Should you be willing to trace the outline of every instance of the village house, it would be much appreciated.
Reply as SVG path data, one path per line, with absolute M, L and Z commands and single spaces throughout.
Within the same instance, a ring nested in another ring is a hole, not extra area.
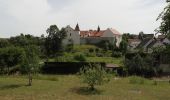
M 156 37 L 155 38 L 154 34 L 144 34 L 143 38 L 144 36 L 143 40 L 135 38 L 136 39 L 128 39 L 128 49 L 131 51 L 138 50 L 142 49 L 143 51 L 151 53 L 153 50 L 153 48 L 158 47 L 165 47 L 165 45 L 170 45 L 170 40 L 164 35 L 159 35 Z
M 67 36 L 63 41 L 64 44 L 66 45 L 71 43 L 76 44 L 96 44 L 101 42 L 102 41 L 109 41 L 111 43 L 115 43 L 116 41 L 116 44 L 118 47 L 122 39 L 122 34 L 116 30 L 112 28 L 109 28 L 105 30 L 100 30 L 100 27 L 98 26 L 97 30 L 80 30 L 78 23 L 75 28 L 76 29 L 71 28 L 69 25 L 65 28 L 67 35 Z

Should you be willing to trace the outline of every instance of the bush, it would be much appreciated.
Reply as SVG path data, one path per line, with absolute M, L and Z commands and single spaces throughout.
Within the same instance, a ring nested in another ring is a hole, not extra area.
M 90 53 L 93 53 L 94 51 L 93 47 L 92 49 L 91 47 L 89 50 Z
M 83 82 L 88 84 L 90 88 L 89 89 L 93 91 L 95 89 L 95 85 L 102 85 L 104 83 L 109 81 L 109 78 L 104 68 L 100 65 L 91 65 L 89 66 L 85 66 L 85 67 L 81 69 L 80 74 L 81 72 L 81 77 L 83 80 Z
M 112 57 L 116 57 L 117 58 L 122 56 L 122 53 L 117 51 L 113 51 L 112 53 Z
M 74 59 L 78 61 L 86 61 L 86 56 L 80 53 L 74 55 Z
M 73 61 L 73 58 L 72 57 L 64 56 L 58 56 L 60 57 L 56 57 L 55 60 L 57 62 L 69 62 Z

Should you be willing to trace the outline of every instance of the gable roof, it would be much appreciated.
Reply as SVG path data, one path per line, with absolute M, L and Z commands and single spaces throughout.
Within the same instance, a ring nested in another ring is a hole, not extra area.
M 93 37 L 99 37 L 103 35 L 103 33 L 107 30 L 96 31 L 98 30 L 91 30 L 87 31 L 80 31 L 81 38 L 82 37 L 86 36 Z
M 118 30 L 111 28 L 107 28 L 115 35 L 121 35 L 121 33 L 117 31 Z
M 141 42 L 141 40 L 139 39 L 128 39 L 128 43 L 137 42 Z
M 144 38 L 153 38 L 154 36 L 154 34 L 144 34 Z
M 136 48 L 141 48 L 145 46 L 152 38 L 146 38 L 142 41 L 141 42 Z

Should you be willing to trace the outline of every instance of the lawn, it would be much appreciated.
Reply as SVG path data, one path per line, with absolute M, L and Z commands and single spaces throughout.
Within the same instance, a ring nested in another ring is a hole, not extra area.
M 154 82 L 151 80 L 145 80 L 144 84 L 133 84 L 129 83 L 129 78 L 112 78 L 110 82 L 102 86 L 98 87 L 97 86 L 98 92 L 98 94 L 91 95 L 84 91 L 86 85 L 82 83 L 78 76 L 72 75 L 57 75 L 55 76 L 48 76 L 34 77 L 37 78 L 33 80 L 33 86 L 26 86 L 28 80 L 24 77 L 19 76 L 17 77 L 11 77 L 13 76 L 5 77 L 1 76 L 0 79 L 0 100 L 169 100 L 170 98 L 170 94 L 169 96 L 170 90 L 170 84 L 167 82 L 159 82 L 158 85 L 153 85 Z
M 103 62 L 107 63 L 116 64 L 120 66 L 124 65 L 123 64 L 123 60 L 122 57 L 118 58 L 108 57 L 87 57 L 87 62 Z

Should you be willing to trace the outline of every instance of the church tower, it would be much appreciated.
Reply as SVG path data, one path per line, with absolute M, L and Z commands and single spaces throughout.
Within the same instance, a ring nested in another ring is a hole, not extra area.
M 97 32 L 100 32 L 100 27 L 98 25 Z
M 75 31 L 80 31 L 80 29 L 78 23 L 77 24 L 75 28 Z

